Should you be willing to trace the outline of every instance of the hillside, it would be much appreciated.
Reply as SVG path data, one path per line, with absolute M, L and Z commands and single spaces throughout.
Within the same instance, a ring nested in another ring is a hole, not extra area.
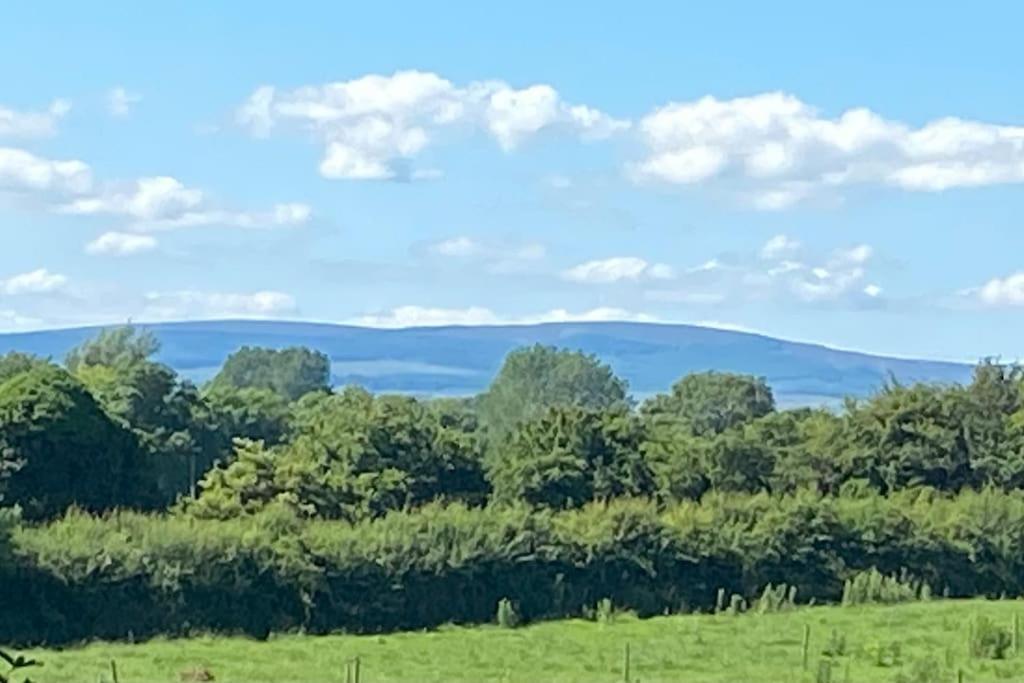
M 153 331 L 163 344 L 160 359 L 199 383 L 209 378 L 231 352 L 243 345 L 278 347 L 298 345 L 319 349 L 331 358 L 335 384 L 358 383 L 372 390 L 437 395 L 475 394 L 486 387 L 507 353 L 515 347 L 537 343 L 580 349 L 597 355 L 628 381 L 635 396 L 640 397 L 667 389 L 676 378 L 690 372 L 712 369 L 752 374 L 767 377 L 782 405 L 834 403 L 846 395 L 863 396 L 878 388 L 890 375 L 901 381 L 959 382 L 970 378 L 970 365 L 945 362 L 888 358 L 775 339 L 761 335 L 694 326 L 635 323 L 555 323 L 525 326 L 438 327 L 387 330 L 328 324 L 263 321 L 213 321 L 139 325 Z M 95 327 L 0 335 L 0 353 L 17 350 L 60 359 L 73 346 L 97 332 Z

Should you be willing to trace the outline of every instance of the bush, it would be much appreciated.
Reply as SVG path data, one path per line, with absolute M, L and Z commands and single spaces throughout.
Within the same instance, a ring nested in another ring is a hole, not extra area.
M 663 510 L 651 501 L 622 499 L 559 512 L 520 506 L 474 508 L 461 504 L 435 504 L 356 523 L 302 518 L 287 501 L 273 501 L 257 513 L 224 520 L 119 512 L 100 517 L 74 511 L 51 523 L 12 529 L 10 561 L 0 562 L 0 641 L 14 645 L 190 633 L 194 631 L 243 632 L 258 636 L 281 630 L 374 632 L 418 629 L 450 622 L 493 623 L 499 601 L 507 599 L 524 622 L 579 613 L 605 599 L 617 609 L 647 616 L 681 609 L 710 611 L 721 588 L 721 609 L 786 609 L 794 587 L 803 601 L 839 601 L 845 583 L 887 586 L 883 591 L 866 590 L 858 600 L 922 597 L 924 583 L 915 591 L 891 576 L 901 566 L 911 566 L 932 585 L 947 586 L 951 596 L 1022 594 L 1024 585 L 1024 496 L 987 491 L 950 498 L 931 495 L 829 499 L 804 494 L 784 497 L 706 495 L 700 503 L 686 502 Z M 1005 647 L 979 627 L 978 652 L 1005 653 Z M 856 571 L 886 579 L 855 579 Z
M 911 579 L 905 570 L 899 575 L 885 576 L 873 566 L 870 570 L 859 572 L 845 582 L 843 590 L 842 605 L 847 606 L 876 603 L 889 604 L 929 599 L 931 595 L 930 587 L 925 583 Z
M 971 624 L 969 647 L 970 646 L 971 657 L 993 659 L 1005 659 L 1012 644 L 1012 634 L 1007 630 L 997 625 L 988 618 L 978 615 Z
M 498 625 L 504 628 L 514 628 L 519 625 L 519 617 L 511 601 L 506 598 L 502 598 L 498 603 L 496 618 Z

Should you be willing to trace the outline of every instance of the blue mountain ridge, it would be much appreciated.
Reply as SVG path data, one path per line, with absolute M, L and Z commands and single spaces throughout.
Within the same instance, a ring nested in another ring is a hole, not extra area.
M 305 346 L 325 352 L 331 359 L 334 385 L 359 384 L 375 392 L 396 392 L 435 396 L 470 395 L 484 390 L 511 349 L 536 343 L 580 350 L 597 355 L 627 381 L 636 399 L 668 389 L 681 375 L 697 371 L 714 370 L 744 373 L 765 377 L 772 387 L 780 406 L 836 404 L 845 396 L 863 397 L 875 391 L 890 378 L 906 383 L 918 381 L 949 383 L 969 381 L 972 369 L 969 364 L 882 357 L 806 343 L 785 341 L 757 334 L 689 325 L 616 322 L 553 323 L 511 326 L 464 326 L 386 329 L 287 321 L 204 321 L 136 325 L 155 333 L 162 345 L 158 358 L 185 376 L 200 383 L 212 377 L 228 355 L 243 345 L 272 347 Z M 18 350 L 60 360 L 76 344 L 98 333 L 98 327 L 1 334 L 0 353 Z

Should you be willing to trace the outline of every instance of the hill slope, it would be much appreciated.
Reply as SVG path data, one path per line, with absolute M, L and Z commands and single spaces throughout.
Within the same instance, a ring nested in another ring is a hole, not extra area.
M 261 321 L 214 321 L 138 325 L 154 332 L 163 344 L 159 359 L 200 383 L 213 375 L 229 353 L 244 345 L 279 347 L 300 345 L 318 349 L 330 356 L 335 384 L 359 383 L 374 391 L 391 391 L 438 395 L 473 394 L 485 388 L 508 352 L 519 346 L 538 343 L 583 350 L 598 355 L 628 381 L 637 398 L 666 389 L 682 374 L 711 369 L 766 376 L 782 405 L 833 403 L 845 395 L 864 396 L 880 386 L 890 375 L 904 382 L 920 381 L 961 382 L 970 378 L 971 366 L 956 363 L 888 358 L 769 338 L 754 334 L 693 326 L 637 323 L 555 323 L 526 326 L 439 327 L 389 330 L 314 323 Z M 0 335 L 0 354 L 14 349 L 60 359 L 70 348 L 97 332 L 96 327 Z

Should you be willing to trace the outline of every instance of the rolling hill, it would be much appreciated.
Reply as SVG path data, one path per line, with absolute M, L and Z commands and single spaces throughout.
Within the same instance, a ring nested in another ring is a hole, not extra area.
M 510 349 L 536 343 L 578 349 L 597 355 L 628 381 L 636 398 L 667 389 L 678 377 L 686 373 L 711 369 L 754 374 L 768 378 L 781 405 L 834 404 L 846 395 L 865 396 L 893 376 L 900 381 L 963 382 L 970 378 L 971 365 L 946 362 L 890 358 L 839 350 L 818 345 L 785 341 L 755 334 L 694 326 L 639 323 L 556 323 L 522 326 L 445 327 L 384 329 L 313 323 L 264 321 L 212 321 L 138 325 L 154 332 L 163 344 L 159 359 L 199 383 L 211 377 L 229 353 L 243 345 L 278 347 L 298 345 L 319 349 L 331 358 L 334 384 L 357 383 L 377 392 L 402 392 L 429 395 L 466 395 L 485 389 Z M 77 328 L 0 335 L 0 353 L 16 350 L 60 359 L 73 346 L 96 333 L 98 328 Z

